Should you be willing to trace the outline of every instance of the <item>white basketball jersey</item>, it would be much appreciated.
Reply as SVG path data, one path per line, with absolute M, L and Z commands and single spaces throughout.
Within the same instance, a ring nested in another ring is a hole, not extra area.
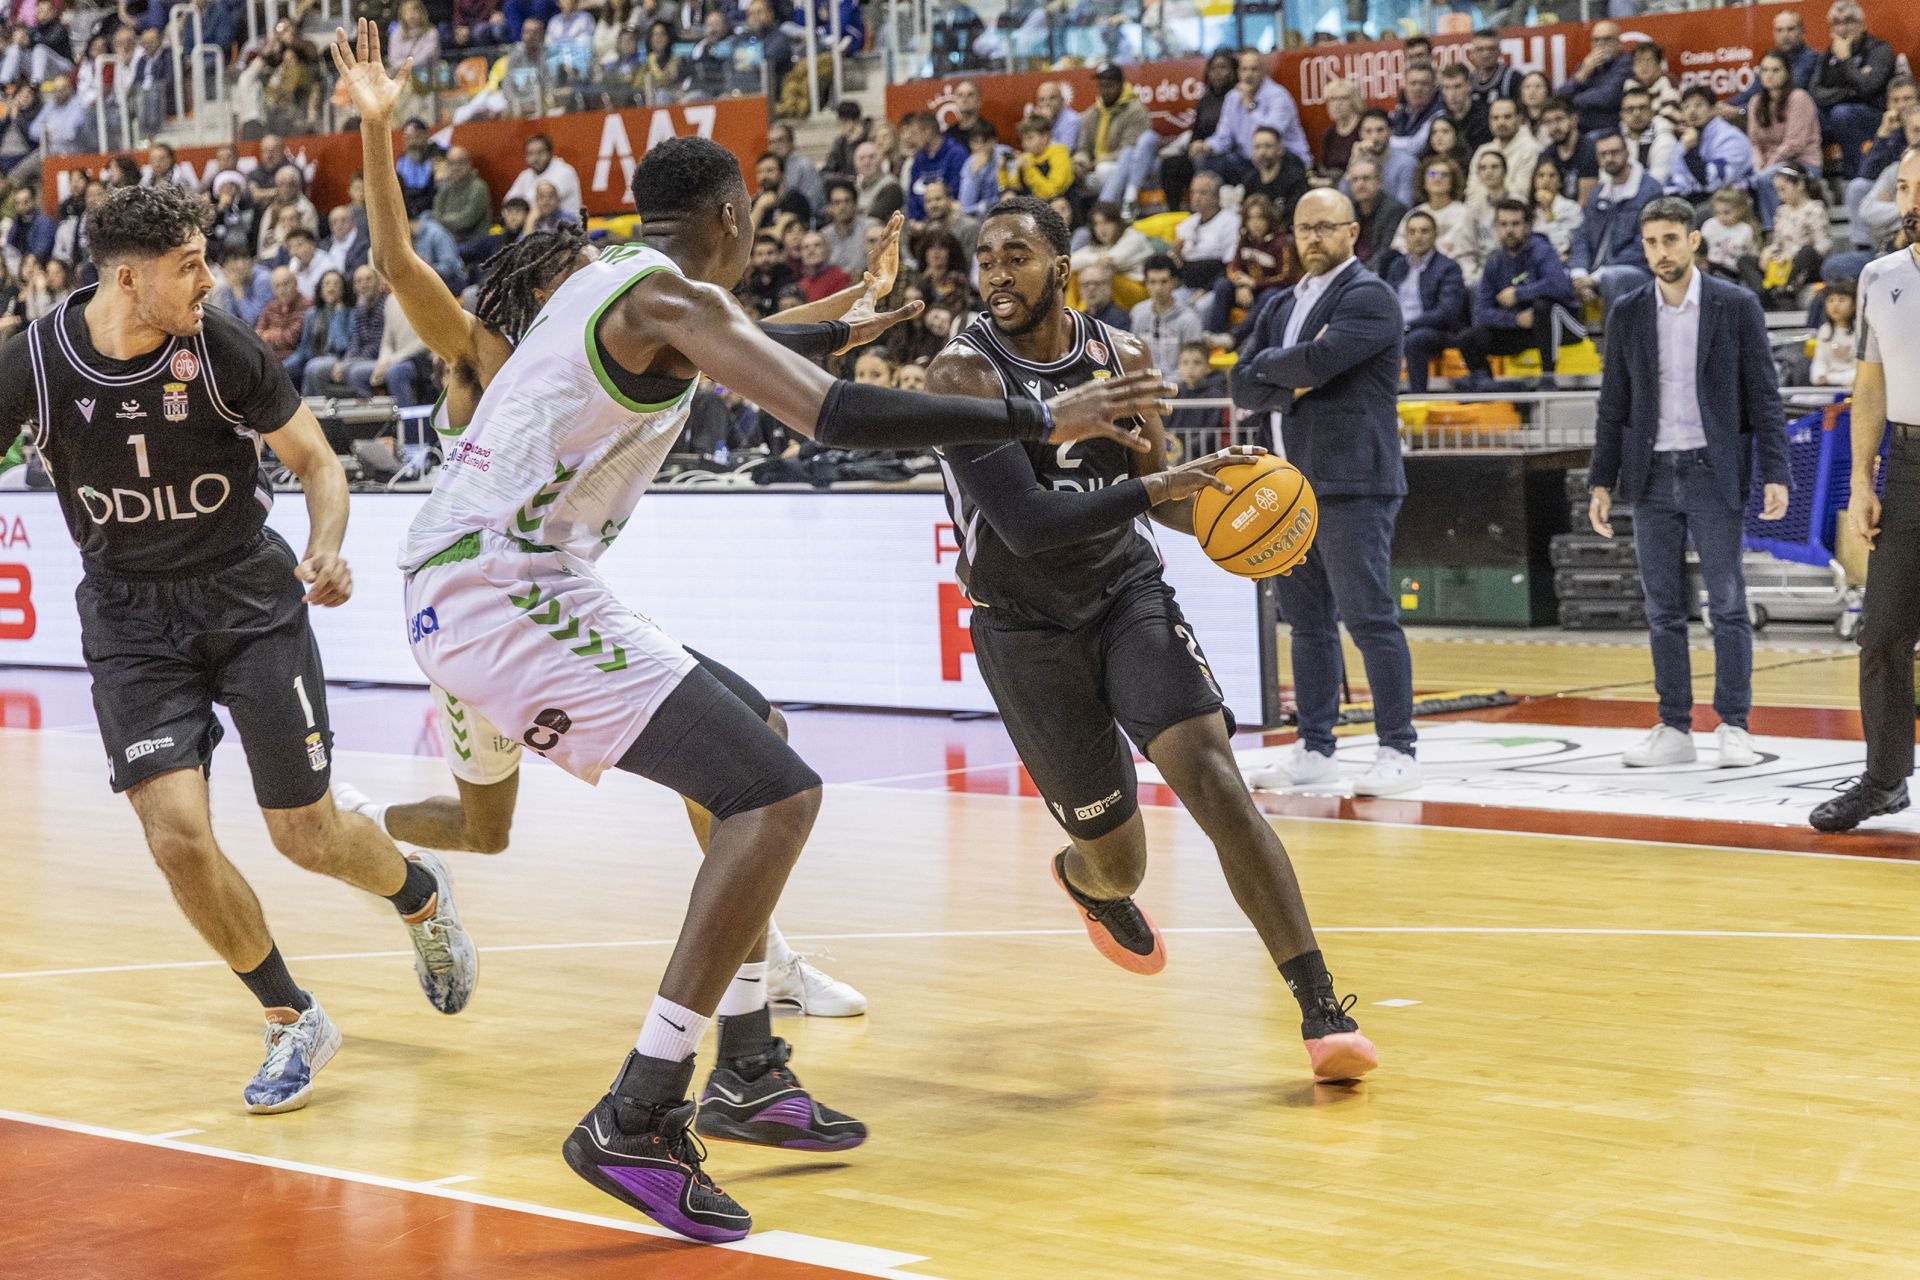
M 684 428 L 698 379 L 672 401 L 645 405 L 619 392 L 599 357 L 593 331 L 601 315 L 639 280 L 656 271 L 679 269 L 662 253 L 636 244 L 605 249 L 596 261 L 575 272 L 551 298 L 484 393 L 467 427 L 446 441 L 446 458 L 433 492 L 409 531 L 399 563 L 409 573 L 472 532 L 492 532 L 532 549 L 560 551 L 592 561 L 618 536 Z

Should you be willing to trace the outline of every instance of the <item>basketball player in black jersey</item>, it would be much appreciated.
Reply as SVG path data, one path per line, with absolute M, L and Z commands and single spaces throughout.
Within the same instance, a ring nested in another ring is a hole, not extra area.
M 1131 896 L 1145 876 L 1147 851 L 1129 737 L 1159 770 L 1216 847 L 1227 881 L 1301 1005 L 1303 1036 L 1316 1080 L 1355 1079 L 1376 1067 L 1377 1055 L 1336 993 L 1313 934 L 1290 860 L 1276 834 L 1252 802 L 1229 747 L 1231 720 L 1197 639 L 1179 611 L 1144 517 L 1191 536 L 1193 495 L 1216 481 L 1212 472 L 1254 449 L 1233 450 L 1165 471 L 1163 424 L 1151 415 L 1142 424 L 1151 449 L 1143 455 L 1097 440 L 1059 447 L 1021 444 L 950 446 L 941 451 L 951 511 L 963 542 L 958 572 L 973 604 L 971 631 L 976 659 L 1022 762 L 1072 843 L 1053 858 L 1053 871 L 1102 955 L 1134 973 L 1155 973 L 1166 963 L 1162 936 Z M 976 258 L 989 313 L 956 337 L 929 369 L 929 392 L 1041 400 L 1094 378 L 1117 378 L 1148 368 L 1148 352 L 1134 337 L 1065 307 L 1070 237 L 1059 215 L 1038 199 L 1018 196 L 994 207 L 981 227 Z
M 338 606 L 351 596 L 352 576 L 339 551 L 349 504 L 344 472 L 270 349 L 242 322 L 204 304 L 214 284 L 205 259 L 209 209 L 203 198 L 169 185 L 117 189 L 87 214 L 87 236 L 100 276 L 0 350 L 0 432 L 30 423 L 86 569 L 76 595 L 95 706 L 114 790 L 129 796 L 156 861 L 188 919 L 259 1000 L 267 1017 L 265 1061 L 242 1095 L 250 1112 L 281 1112 L 305 1106 L 315 1074 L 338 1049 L 340 1034 L 316 1000 L 290 976 L 251 888 L 220 850 L 211 828 L 207 775 L 222 731 L 213 704 L 227 706 L 244 746 L 255 793 L 276 848 L 298 865 L 390 899 L 410 928 L 421 986 L 436 1009 L 458 1013 L 470 996 L 477 968 L 473 944 L 460 923 L 444 868 L 430 855 L 409 859 L 366 818 L 336 809 L 329 791 L 331 740 L 322 668 L 306 605 Z M 303 556 L 263 523 L 274 496 L 260 464 L 260 440 L 302 481 L 311 529 Z

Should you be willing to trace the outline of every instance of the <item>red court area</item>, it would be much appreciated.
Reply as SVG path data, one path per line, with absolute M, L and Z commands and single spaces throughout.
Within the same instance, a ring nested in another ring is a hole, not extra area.
M 384 1186 L 0 1118 L 0 1275 L 16 1280 L 257 1280 L 266 1276 L 385 1280 L 437 1275 L 473 1280 L 531 1280 L 542 1277 L 701 1280 L 841 1280 L 852 1273 L 579 1222 L 432 1193 Z

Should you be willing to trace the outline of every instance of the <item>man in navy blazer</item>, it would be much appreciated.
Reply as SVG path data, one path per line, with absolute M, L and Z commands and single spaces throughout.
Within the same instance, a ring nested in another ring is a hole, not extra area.
M 1411 392 L 1424 393 L 1428 388 L 1430 361 L 1455 342 L 1468 325 L 1468 298 L 1462 271 L 1454 260 L 1436 250 L 1437 223 L 1425 209 L 1409 213 L 1401 225 L 1407 247 L 1405 254 L 1395 253 L 1379 274 L 1398 296 L 1405 326 L 1404 347 L 1408 387 Z
M 1709 598 L 1716 662 L 1714 699 L 1720 767 L 1746 767 L 1760 762 L 1747 733 L 1751 694 L 1751 639 L 1742 566 L 1744 518 L 1756 472 L 1764 488 L 1761 519 L 1778 520 L 1787 512 L 1790 473 L 1784 419 L 1764 316 L 1756 297 L 1739 286 L 1708 276 L 1694 265 L 1700 241 L 1690 201 L 1662 196 L 1640 213 L 1643 248 L 1655 280 L 1619 299 L 1609 324 L 1590 475 L 1590 524 L 1608 538 L 1612 495 L 1634 503 L 1634 536 L 1650 632 L 1660 723 L 1623 757 L 1627 766 L 1667 766 L 1695 761 L 1688 628 L 1691 606 L 1686 550 L 1689 537 L 1697 551 Z
M 1282 454 L 1303 472 L 1319 500 L 1319 529 L 1306 561 L 1276 581 L 1281 612 L 1290 625 L 1300 738 L 1277 766 L 1250 774 L 1253 786 L 1322 784 L 1338 777 L 1333 757 L 1341 680 L 1339 621 L 1343 618 L 1364 659 L 1380 742 L 1375 761 L 1354 783 L 1358 794 L 1386 795 L 1417 786 L 1410 654 L 1399 624 L 1390 579 L 1390 555 L 1395 519 L 1406 489 L 1399 437 L 1397 394 L 1402 352 L 1403 319 L 1395 291 L 1353 258 L 1359 229 L 1353 204 L 1335 189 L 1309 191 L 1295 207 L 1294 234 L 1306 277 L 1263 302 L 1230 382 L 1235 405 L 1279 414 Z

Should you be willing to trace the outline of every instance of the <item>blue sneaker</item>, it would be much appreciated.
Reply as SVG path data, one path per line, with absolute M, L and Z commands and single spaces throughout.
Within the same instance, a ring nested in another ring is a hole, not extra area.
M 306 1105 L 312 1090 L 314 1076 L 339 1051 L 341 1034 L 318 1002 L 309 995 L 310 1007 L 303 1013 L 283 1007 L 264 1010 L 267 1023 L 264 1033 L 266 1056 L 259 1070 L 242 1092 L 246 1110 L 256 1114 L 271 1114 L 298 1110 Z
M 446 1015 L 460 1012 L 470 999 L 477 977 L 477 952 L 471 938 L 462 925 L 454 898 L 450 874 L 440 859 L 431 852 L 420 851 L 406 856 L 426 868 L 437 881 L 437 890 L 424 909 L 412 917 L 404 917 L 416 952 L 416 974 L 422 990 L 435 1008 Z

